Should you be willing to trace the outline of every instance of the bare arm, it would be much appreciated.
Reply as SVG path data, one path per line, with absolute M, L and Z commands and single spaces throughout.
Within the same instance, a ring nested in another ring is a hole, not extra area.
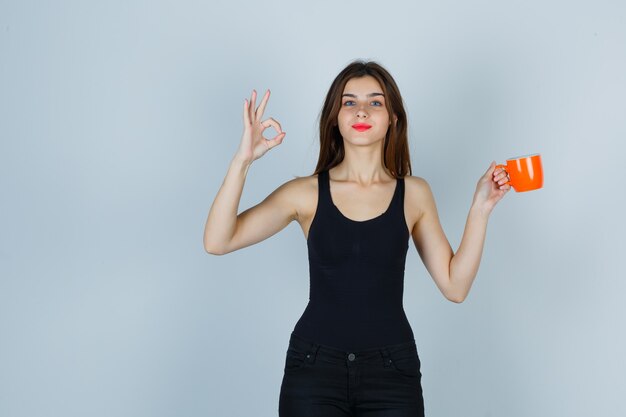
M 268 238 L 286 227 L 289 223 L 297 218 L 298 208 L 297 204 L 301 196 L 302 187 L 298 186 L 298 179 L 291 180 L 278 187 L 261 202 L 237 215 L 237 211 L 248 165 L 234 158 L 232 162 L 227 175 L 210 210 L 204 233 L 204 246 L 206 251 L 211 254 L 222 255 L 255 244 Z
M 450 277 L 449 300 L 457 302 L 462 302 L 467 296 L 478 271 L 483 251 L 489 214 L 483 213 L 478 206 L 472 205 L 469 212 L 462 239 L 456 254 L 452 258 L 450 264 Z
M 227 174 L 210 209 L 204 231 L 204 247 L 207 252 L 213 254 L 224 254 L 255 243 L 268 237 L 284 227 L 292 220 L 295 209 L 289 202 L 287 187 L 280 187 L 261 203 L 238 215 L 238 208 L 248 170 L 253 161 L 261 157 L 270 149 L 282 143 L 285 133 L 278 122 L 271 118 L 261 121 L 270 93 L 268 89 L 256 111 L 256 91 L 253 90 L 250 103 L 246 100 L 244 104 L 243 113 L 244 131 L 239 149 L 231 161 Z M 272 140 L 264 139 L 263 132 L 268 126 L 273 126 L 279 133 Z
M 232 238 L 235 232 L 237 221 L 237 213 L 247 173 L 250 166 L 250 163 L 235 156 L 231 162 L 226 176 L 209 211 L 204 231 L 204 247 L 207 252 L 213 254 L 220 254 L 224 253 L 224 249 Z
M 434 199 L 431 189 L 426 181 L 418 177 L 415 181 L 411 181 L 412 191 L 410 195 L 412 206 L 422 206 L 422 213 L 415 225 L 412 232 L 413 239 L 419 254 L 431 276 L 442 293 L 448 300 L 458 303 L 464 301 L 470 290 L 479 268 L 483 250 L 489 216 L 495 205 L 505 194 L 510 188 L 509 184 L 502 185 L 504 174 L 501 169 L 494 171 L 495 162 L 490 167 L 478 182 L 477 189 L 468 216 L 466 225 L 462 239 L 456 254 L 452 250 L 440 224 Z
M 451 300 L 450 281 L 450 263 L 454 253 L 440 223 L 435 201 L 429 184 L 423 179 L 419 177 L 410 177 L 406 183 L 408 187 L 406 197 L 410 199 L 410 207 L 420 207 L 421 214 L 415 224 L 411 233 L 415 246 L 424 265 L 442 294 L 447 298 Z
M 496 169 L 496 164 L 494 160 L 483 176 L 479 179 L 468 216 L 461 243 L 457 252 L 453 257 L 450 263 L 450 285 L 451 301 L 462 302 L 467 296 L 478 271 L 485 242 L 488 219 L 496 204 L 504 197 L 511 187 L 505 179 L 506 173 L 500 168 Z

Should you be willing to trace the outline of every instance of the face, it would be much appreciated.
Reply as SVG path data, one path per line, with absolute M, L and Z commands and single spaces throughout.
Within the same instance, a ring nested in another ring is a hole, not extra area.
M 347 82 L 341 97 L 341 105 L 337 120 L 340 132 L 345 141 L 358 145 L 365 145 L 384 140 L 386 134 L 390 124 L 386 103 L 381 86 L 375 78 L 370 75 L 351 79 Z M 358 124 L 371 126 L 358 129 Z

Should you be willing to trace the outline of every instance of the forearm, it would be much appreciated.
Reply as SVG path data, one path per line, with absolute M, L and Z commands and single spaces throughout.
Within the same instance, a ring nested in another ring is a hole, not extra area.
M 466 297 L 478 272 L 484 245 L 489 214 L 482 210 L 476 205 L 473 204 L 469 212 L 462 240 L 458 249 L 452 258 L 450 264 L 450 299 L 459 302 L 463 301 Z
M 244 185 L 247 173 L 251 163 L 241 160 L 235 155 L 231 161 L 227 174 L 220 188 L 210 209 L 206 223 L 204 233 L 204 247 L 207 252 L 214 253 L 219 253 L 227 242 L 229 242 L 234 234 L 237 222 L 238 208 Z

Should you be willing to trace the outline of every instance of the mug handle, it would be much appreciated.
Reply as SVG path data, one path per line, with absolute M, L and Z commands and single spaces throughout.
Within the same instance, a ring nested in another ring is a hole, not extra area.
M 510 175 L 506 169 L 506 165 L 499 164 L 497 165 L 496 165 L 495 169 L 501 168 L 502 169 L 506 172 L 508 177 L 508 181 L 504 184 L 511 184 Z

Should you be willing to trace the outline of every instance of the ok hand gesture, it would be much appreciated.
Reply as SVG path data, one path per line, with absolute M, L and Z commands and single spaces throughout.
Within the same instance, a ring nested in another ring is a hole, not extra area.
M 270 117 L 263 121 L 261 121 L 266 106 L 269 99 L 270 93 L 269 88 L 263 98 L 258 108 L 255 111 L 256 101 L 256 91 L 253 90 L 250 102 L 245 99 L 243 113 L 244 131 L 242 137 L 240 146 L 237 152 L 239 157 L 250 163 L 264 155 L 270 149 L 282 143 L 282 141 L 286 134 L 277 121 Z M 264 130 L 271 126 L 279 133 L 272 139 L 266 139 L 263 135 Z

